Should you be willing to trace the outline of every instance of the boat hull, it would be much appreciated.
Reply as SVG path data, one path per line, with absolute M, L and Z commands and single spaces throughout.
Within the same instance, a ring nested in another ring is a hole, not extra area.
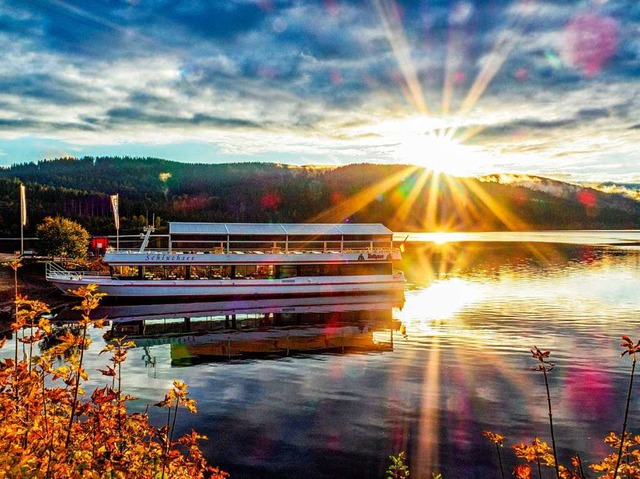
M 108 297 L 129 298 L 176 298 L 189 299 L 196 298 L 305 296 L 402 292 L 404 288 L 404 276 L 400 273 L 389 275 L 322 277 L 299 277 L 283 279 L 200 280 L 125 280 L 102 276 L 78 275 L 67 278 L 60 277 L 49 280 L 65 294 L 72 290 L 91 284 L 97 284 L 99 292 L 106 293 Z

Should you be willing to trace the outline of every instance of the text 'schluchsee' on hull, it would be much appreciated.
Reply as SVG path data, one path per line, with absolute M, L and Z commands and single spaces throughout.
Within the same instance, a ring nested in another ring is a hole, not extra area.
M 403 292 L 404 277 L 402 272 L 393 269 L 393 263 L 400 260 L 400 250 L 393 245 L 393 233 L 382 224 L 308 224 L 176 223 L 169 224 L 169 236 L 151 237 L 153 228 L 148 228 L 141 247 L 135 249 L 107 250 L 103 259 L 109 270 L 102 272 L 69 271 L 54 263 L 47 264 L 47 279 L 64 292 L 88 284 L 97 284 L 100 291 L 112 297 L 150 298 L 245 297 Z

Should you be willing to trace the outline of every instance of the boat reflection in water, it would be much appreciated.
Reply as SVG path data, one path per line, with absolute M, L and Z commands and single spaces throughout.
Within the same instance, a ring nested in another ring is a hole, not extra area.
M 139 347 L 145 348 L 162 344 L 170 344 L 172 365 L 187 365 L 205 361 L 227 361 L 231 359 L 280 357 L 295 354 L 333 352 L 368 352 L 391 351 L 393 347 L 393 330 L 399 328 L 400 323 L 393 320 L 392 308 L 403 306 L 404 297 L 400 295 L 359 295 L 353 296 L 301 298 L 156 305 L 104 306 L 95 311 L 95 317 L 105 317 L 111 321 L 111 328 L 105 335 L 106 340 L 125 336 Z

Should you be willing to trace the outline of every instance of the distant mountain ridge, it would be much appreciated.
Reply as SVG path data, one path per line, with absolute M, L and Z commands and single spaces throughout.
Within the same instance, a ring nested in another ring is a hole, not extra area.
M 95 234 L 113 233 L 113 221 L 108 195 L 118 193 L 120 198 L 121 231 L 138 231 L 155 214 L 160 227 L 170 221 L 290 222 L 382 222 L 395 231 L 428 231 L 437 230 L 474 231 L 562 229 L 634 229 L 640 225 L 640 201 L 612 185 L 587 187 L 529 175 L 488 175 L 478 178 L 435 177 L 428 171 L 414 166 L 359 164 L 337 167 L 294 166 L 262 163 L 208 164 L 181 163 L 155 158 L 106 157 L 87 157 L 79 159 L 65 158 L 16 165 L 0 170 L 0 235 L 9 236 L 19 231 L 18 183 L 27 184 L 29 220 L 28 229 L 32 230 L 46 215 L 60 215 L 79 221 Z
M 590 185 L 581 185 L 569 183 L 538 176 L 521 174 L 499 175 L 490 175 L 478 177 L 482 181 L 495 181 L 527 188 L 532 190 L 546 193 L 555 198 L 570 201 L 577 200 L 583 204 L 593 203 L 601 208 L 609 208 L 622 210 L 632 213 L 637 212 L 638 202 L 640 198 L 640 184 L 635 188 L 630 184 L 617 185 L 612 183 L 606 183 Z

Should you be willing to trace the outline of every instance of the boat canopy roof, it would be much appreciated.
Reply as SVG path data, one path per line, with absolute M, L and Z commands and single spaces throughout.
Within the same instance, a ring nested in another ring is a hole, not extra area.
M 335 224 L 317 223 L 214 223 L 192 222 L 169 222 L 169 235 L 188 235 L 192 236 L 199 235 L 240 235 L 244 236 L 253 235 L 307 236 L 311 235 L 317 236 L 370 235 L 393 235 L 392 231 L 380 223 L 362 223 L 358 224 L 342 223 Z

